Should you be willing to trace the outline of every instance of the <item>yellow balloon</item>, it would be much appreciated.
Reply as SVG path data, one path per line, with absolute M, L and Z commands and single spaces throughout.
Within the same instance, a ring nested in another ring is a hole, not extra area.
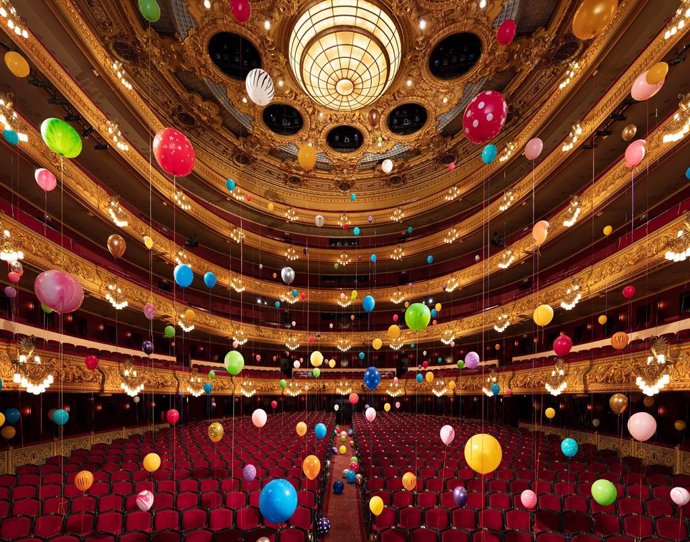
M 341 455 L 345 455 L 347 451 L 347 447 L 345 445 L 341 445 L 339 448 L 339 452 Z
M 316 350 L 315 351 L 311 353 L 310 358 L 311 365 L 314 367 L 320 367 L 322 364 L 324 360 L 324 356 L 323 355 L 320 351 Z
M 465 446 L 464 454 L 467 464 L 476 472 L 480 474 L 489 474 L 498 468 L 502 458 L 502 450 L 499 442 L 492 435 L 480 433 L 473 436 L 468 440 Z
M 375 350 L 379 350 L 382 346 L 383 343 L 382 342 L 380 338 L 375 338 L 372 342 L 372 346 Z
M 439 312 L 442 310 L 442 304 L 440 303 L 436 303 L 435 305 L 435 309 L 438 313 Z
M 15 437 L 16 433 L 16 431 L 14 427 L 10 426 L 5 426 L 0 431 L 0 435 L 4 438 L 8 440 L 10 440 Z
M 683 420 L 678 420 L 674 422 L 674 428 L 678 431 L 680 432 L 685 430 L 687 426 L 685 421 Z
M 331 359 L 328 363 L 330 368 L 334 368 L 336 364 L 336 361 L 333 359 Z
M 606 236 L 610 236 L 613 231 L 613 229 L 611 225 L 606 225 L 603 229 L 603 234 Z
M 302 437 L 306 434 L 307 430 L 307 426 L 305 422 L 301 421 L 297 423 L 296 427 L 296 431 L 298 435 L 298 436 Z
M 155 453 L 149 453 L 144 457 L 143 464 L 145 470 L 149 472 L 153 472 L 157 471 L 160 467 L 161 463 L 161 459 L 159 455 Z
M 320 460 L 314 455 L 309 455 L 304 459 L 303 464 L 303 470 L 306 476 L 310 480 L 314 480 L 318 475 L 320 471 L 321 467 Z
M 275 207 L 273 203 L 271 202 L 270 201 L 267 205 L 267 207 L 269 211 L 273 211 Z
M 429 383 L 433 382 L 434 378 L 434 376 L 433 372 L 429 371 L 428 371 L 425 376 L 425 379 L 427 383 Z
M 448 386 L 451 391 L 455 389 L 456 387 L 456 382 L 454 381 L 450 381 L 448 384 Z
M 389 412 L 391 410 L 391 406 L 390 404 L 386 402 L 384 405 L 384 410 L 385 412 Z
M 405 301 L 404 306 L 406 308 L 410 307 L 409 306 L 409 301 Z
M 12 74 L 19 78 L 24 78 L 28 76 L 30 72 L 30 68 L 28 63 L 24 57 L 18 53 L 13 51 L 10 51 L 5 54 L 4 59 L 5 63 Z
M 6 419 L 3 413 L 0 412 L 0 426 L 4 425 Z
M 144 244 L 147 249 L 150 250 L 152 249 L 154 245 L 154 241 L 153 240 L 150 236 L 147 235 L 143 237 Z
M 545 410 L 545 415 L 548 419 L 552 419 L 554 418 L 556 414 L 555 410 L 551 407 L 550 407 Z
M 217 443 L 223 438 L 224 434 L 224 429 L 222 424 L 218 422 L 213 422 L 215 423 L 210 424 L 208 430 L 208 434 L 209 438 L 212 442 Z
M 401 335 L 401 331 L 400 327 L 394 324 L 389 327 L 387 333 L 389 338 L 392 339 L 396 339 L 400 337 Z
M 381 497 L 375 496 L 370 499 L 369 504 L 369 509 L 375 516 L 379 516 L 382 512 L 384 508 L 384 503 Z
M 585 40 L 591 39 L 603 31 L 613 18 L 615 14 L 618 4 L 618 0 L 583 0 L 577 10 L 574 16 L 572 25 L 573 33 L 578 39 Z
M 551 306 L 544 304 L 536 308 L 533 314 L 533 320 L 538 326 L 543 327 L 549 324 L 553 320 L 554 312 Z
M 607 322 L 607 316 L 602 314 L 598 318 L 598 323 L 601 325 L 605 325 Z
M 655 85 L 659 83 L 664 80 L 669 70 L 669 65 L 665 62 L 659 62 L 649 69 L 646 76 L 646 82 L 651 85 Z
M 351 295 L 351 299 L 354 300 L 358 297 L 358 291 L 356 290 L 352 290 Z
M 402 485 L 406 490 L 411 491 L 415 489 L 416 485 L 416 476 L 411 472 L 405 472 L 402 478 Z
M 190 308 L 190 309 L 185 310 L 184 315 L 185 322 L 189 323 L 195 320 L 196 314 L 194 310 Z
M 308 145 L 301 145 L 299 148 L 297 157 L 299 163 L 302 168 L 309 171 L 315 168 L 317 156 L 314 148 Z

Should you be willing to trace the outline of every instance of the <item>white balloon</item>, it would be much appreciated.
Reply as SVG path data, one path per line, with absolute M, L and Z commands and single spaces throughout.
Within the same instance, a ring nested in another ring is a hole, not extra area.
M 300 366 L 301 365 L 299 361 L 295 360 L 293 363 L 293 367 L 296 369 L 298 369 Z
M 376 416 L 376 412 L 374 408 L 370 407 L 368 407 L 365 412 L 365 416 L 366 418 L 369 422 L 373 422 L 375 420 Z
M 452 426 L 448 425 L 444 425 L 440 431 L 440 436 L 442 441 L 446 446 L 450 444 L 454 440 L 455 436 L 455 432 Z
M 252 415 L 252 421 L 254 425 L 258 428 L 262 427 L 266 424 L 267 420 L 267 413 L 262 409 L 256 409 Z
M 686 489 L 682 487 L 675 487 L 671 489 L 670 494 L 671 499 L 676 505 L 680 506 L 684 506 L 690 503 L 690 492 Z
M 392 172 L 394 165 L 394 164 L 393 160 L 389 159 L 385 159 L 381 164 L 382 170 L 384 173 L 388 174 Z
M 337 411 L 339 410 L 339 405 L 337 404 L 334 405 L 334 410 Z
M 324 224 L 325 220 L 323 216 L 321 215 L 316 215 L 315 220 L 315 225 L 318 227 L 322 227 Z
M 293 282 L 295 277 L 295 273 L 293 269 L 290 267 L 284 267 L 281 271 L 281 277 L 284 283 L 288 285 L 289 285 Z
M 257 68 L 250 71 L 247 76 L 245 82 L 246 90 L 249 97 L 254 103 L 260 106 L 265 106 L 269 104 L 273 98 L 275 91 L 273 81 L 268 73 L 261 69 Z

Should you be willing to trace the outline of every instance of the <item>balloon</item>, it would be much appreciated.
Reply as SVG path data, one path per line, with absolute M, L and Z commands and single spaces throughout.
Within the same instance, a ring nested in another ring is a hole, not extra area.
M 416 380 L 418 383 L 422 383 L 424 379 L 421 373 L 418 373 L 416 376 Z
M 4 129 L 2 133 L 5 140 L 8 144 L 15 146 L 19 144 L 19 136 L 16 131 L 9 129 Z
M 84 361 L 85 366 L 90 370 L 94 370 L 98 367 L 99 363 L 99 359 L 94 355 L 87 355 Z
M 148 22 L 153 23 L 157 22 L 161 16 L 161 10 L 159 5 L 156 0 L 138 0 L 138 7 L 141 14 Z
M 611 409 L 615 414 L 619 415 L 623 413 L 626 409 L 628 405 L 628 398 L 624 394 L 620 393 L 616 393 L 610 398 L 609 403 Z
M 368 114 L 368 120 L 372 128 L 376 128 L 379 125 L 380 115 L 379 111 L 376 109 L 371 109 Z
M 191 285 L 194 277 L 192 269 L 189 265 L 185 264 L 178 264 L 174 269 L 174 280 L 181 288 L 185 288 Z
M 644 158 L 646 153 L 646 140 L 642 139 L 639 139 L 629 144 L 625 152 L 625 156 L 626 166 L 631 169 L 639 165 Z
M 462 507 L 466 504 L 468 497 L 467 489 L 462 486 L 456 486 L 453 490 L 452 496 L 455 503 L 458 507 Z
M 299 148 L 297 158 L 300 165 L 304 170 L 309 171 L 313 170 L 316 164 L 317 158 L 317 154 L 315 150 L 312 146 L 308 145 L 301 145 Z
M 179 412 L 175 409 L 171 409 L 167 411 L 166 415 L 166 419 L 169 424 L 174 425 L 179 421 L 180 417 L 180 416 Z
M 207 382 L 203 384 L 203 389 L 206 394 L 211 394 L 213 389 L 213 387 L 211 383 L 209 382 Z M 210 374 L 209 372 L 209 376 L 210 378 Z
M 317 520 L 316 525 L 316 531 L 318 536 L 325 537 L 329 532 L 331 528 L 331 523 L 326 517 L 322 517 Z M 262 541 L 257 541 L 260 542 Z
M 545 415 L 548 419 L 552 419 L 554 418 L 556 414 L 555 410 L 551 407 L 550 407 L 545 410 Z
M 690 492 L 686 489 L 682 487 L 673 487 L 670 492 L 670 498 L 676 505 L 680 506 L 684 506 L 690 503 Z
M 637 101 L 645 101 L 653 97 L 660 91 L 666 81 L 662 80 L 655 84 L 651 84 L 647 82 L 648 72 L 644 72 L 637 77 L 637 78 L 634 82 L 631 89 L 631 97 Z
M 281 271 L 281 278 L 285 284 L 289 285 L 293 282 L 295 277 L 295 273 L 293 269 L 290 267 L 284 267 Z
M 517 26 L 515 21 L 511 19 L 507 19 L 501 23 L 497 30 L 496 38 L 498 43 L 503 46 L 509 45 L 514 39 L 516 35 L 517 30 Z
M 532 509 L 536 506 L 537 502 L 537 496 L 535 492 L 529 489 L 524 489 L 520 496 L 520 500 L 523 506 L 528 509 Z
M 244 466 L 243 471 L 243 480 L 247 482 L 249 482 L 253 481 L 256 477 L 257 473 L 257 468 L 251 463 Z
M 498 151 L 496 146 L 492 144 L 487 144 L 484 148 L 481 156 L 484 163 L 488 165 L 492 163 L 495 159 L 497 155 Z
M 600 425 L 600 420 L 598 418 L 594 418 L 592 421 L 592 425 L 596 428 L 598 428 Z
M 320 440 L 326 437 L 327 430 L 326 426 L 322 423 L 319 423 L 315 426 L 314 430 L 317 440 Z
M 613 231 L 613 229 L 611 225 L 608 225 L 604 227 L 602 231 L 605 236 L 610 236 Z
M 525 151 L 525 156 L 527 159 L 532 161 L 538 158 L 543 150 L 543 141 L 539 138 L 533 138 L 526 144 Z
M 660 62 L 655 64 L 651 69 L 647 71 L 646 82 L 651 85 L 655 85 L 665 80 L 665 78 L 668 73 L 669 69 L 669 65 L 665 62 Z
M 306 477 L 310 480 L 314 480 L 318 475 L 320 471 L 321 467 L 320 460 L 314 455 L 309 455 L 304 459 L 303 464 L 303 470 Z
M 448 425 L 444 425 L 440 430 L 440 437 L 444 445 L 448 446 L 448 445 L 452 443 L 455 437 L 455 432 L 452 426 Z
M 153 472 L 157 471 L 160 467 L 161 463 L 161 459 L 159 455 L 155 453 L 149 453 L 144 457 L 143 464 L 144 469 L 148 472 Z
M 164 334 L 166 338 L 171 339 L 175 336 L 175 329 L 173 326 L 169 325 L 164 328 Z
M 55 189 L 57 185 L 57 180 L 54 174 L 50 171 L 46 169 L 42 168 L 37 168 L 34 173 L 34 177 L 36 182 L 40 188 L 47 192 L 49 192 Z
M 249 19 L 251 15 L 251 6 L 248 0 L 230 0 L 230 10 L 234 18 L 240 23 L 246 23 Z
M 563 453 L 566 457 L 570 458 L 574 457 L 577 453 L 579 448 L 578 443 L 574 439 L 570 438 L 565 438 L 561 443 L 561 449 Z
M 384 410 L 385 412 L 389 412 L 391 409 L 391 405 L 387 402 L 385 403 L 384 404 Z
M 386 174 L 390 174 L 393 170 L 394 166 L 394 163 L 392 159 L 385 159 L 381 164 L 382 171 Z
M 493 383 L 490 388 L 490 390 L 494 395 L 498 395 L 500 392 L 500 388 L 499 384 L 495 383 Z
M 279 386 L 283 389 L 285 389 L 287 384 L 286 380 L 285 379 L 281 379 L 279 382 Z
M 553 343 L 553 348 L 557 356 L 561 357 L 565 356 L 570 353 L 573 345 L 572 340 L 569 336 L 565 335 L 561 335 L 555 339 Z
M 479 474 L 487 474 L 492 472 L 498 468 L 502 458 L 502 450 L 498 441 L 492 435 L 481 433 L 473 436 L 466 442 L 464 453 L 465 459 L 469 467 Z
M 600 325 L 604 325 L 607 323 L 607 319 L 608 320 L 606 315 L 600 315 L 597 320 Z
M 351 393 L 349 396 L 349 400 L 350 404 L 354 405 L 358 403 L 359 399 L 358 395 L 355 393 Z
M 685 421 L 683 420 L 676 420 L 674 423 L 674 427 L 677 431 L 681 432 L 685 430 L 687 426 Z M 1 422 L 0 425 L 2 425 Z
M 4 56 L 5 63 L 11 73 L 18 78 L 26 78 L 30 73 L 30 68 L 28 63 L 22 55 L 13 51 L 8 51 Z
M 400 402 L 396 402 L 395 405 L 396 409 L 399 409 L 401 405 L 401 403 Z
M 77 473 L 74 480 L 74 483 L 78 490 L 85 492 L 89 490 L 93 484 L 94 480 L 93 474 L 89 470 L 84 470 Z
M 426 259 L 426 260 L 428 264 L 432 264 L 433 262 L 433 257 L 432 255 L 428 255 Z
M 382 340 L 379 338 L 374 338 L 372 342 L 372 346 L 375 350 L 379 350 L 382 346 Z
M 388 329 L 387 334 L 390 339 L 396 339 L 400 337 L 401 335 L 401 330 L 399 326 L 395 325 L 391 325 Z
M 464 362 L 465 366 L 469 369 L 474 369 L 478 367 L 480 360 L 479 356 L 475 351 L 471 351 L 466 354 Z
M 143 310 L 145 316 L 148 320 L 152 320 L 155 316 L 155 312 L 156 310 L 155 306 L 151 303 L 148 303 L 144 305 Z
M 262 428 L 266 424 L 267 420 L 267 413 L 262 409 L 256 409 L 252 414 L 252 423 L 258 428 Z
M 4 295 L 9 298 L 14 300 L 15 296 L 16 298 L 17 292 L 16 288 L 10 286 L 6 286 L 3 290 Z
M 635 137 L 637 130 L 637 126 L 633 123 L 626 125 L 622 132 L 621 136 L 624 141 L 630 141 Z
M 209 288 L 213 288 L 216 284 L 217 282 L 217 278 L 216 276 L 213 272 L 209 271 L 204 274 L 203 280 L 205 285 Z
M 321 227 L 324 225 L 325 221 L 324 217 L 321 215 L 316 215 L 315 218 L 315 224 L 317 227 Z
M 56 409 L 51 409 L 47 411 L 47 416 L 50 421 L 53 421 L 53 417 Z
M 19 410 L 16 408 L 10 408 L 5 411 L 5 418 L 7 423 L 11 425 L 15 424 L 19 421 L 21 416 Z
M 343 493 L 344 489 L 344 485 L 342 481 L 338 480 L 333 485 L 333 491 L 335 495 L 340 495 Z
M 259 502 L 259 508 L 264 518 L 268 521 L 275 524 L 283 523 L 290 519 L 294 513 L 297 506 L 297 494 L 293 485 L 285 479 L 274 479 L 264 486 L 260 493 Z
M 545 241 L 547 237 L 550 225 L 546 220 L 541 220 L 536 223 L 533 227 L 532 236 L 537 246 L 541 246 Z
M 84 297 L 84 291 L 78 280 L 73 276 L 63 271 L 53 270 L 41 272 L 36 278 L 34 284 L 34 290 L 40 302 L 47 307 L 60 314 L 66 314 L 76 311 L 82 304 Z
M 402 478 L 402 485 L 406 490 L 411 491 L 416 487 L 416 476 L 411 472 L 405 472 Z
M 505 100 L 500 92 L 493 90 L 488 90 L 480 93 L 470 102 L 465 110 L 462 121 L 463 130 L 467 139 L 476 144 L 483 144 L 488 142 L 500 133 L 506 121 L 508 109 Z
M 226 189 L 231 192 L 235 190 L 236 186 L 237 186 L 235 181 L 232 179 L 227 179 L 226 182 Z
M 364 378 L 364 383 L 368 389 L 374 391 L 380 382 L 381 376 L 379 370 L 375 367 L 371 366 L 365 371 Z
M 265 106 L 269 104 L 273 98 L 275 92 L 273 82 L 269 74 L 260 68 L 256 68 L 251 70 L 247 75 L 245 81 L 245 85 L 248 97 L 256 104 L 260 106 Z
M 405 310 L 405 322 L 409 328 L 415 331 L 420 331 L 426 328 L 430 322 L 431 318 L 431 314 L 429 309 L 424 303 L 413 303 Z
M 366 409 L 365 414 L 366 419 L 370 422 L 374 421 L 376 417 L 376 412 L 374 408 L 370 407 Z
M 370 499 L 369 504 L 369 509 L 375 516 L 379 516 L 382 512 L 384 508 L 384 503 L 381 497 L 375 496 Z
M 644 406 L 648 408 L 651 408 L 654 404 L 654 399 L 655 398 L 647 396 L 649 397 L 644 397 L 643 402 Z
M 375 306 L 375 299 L 370 295 L 368 295 L 363 298 L 362 305 L 365 312 L 369 313 L 373 311 Z
M 627 424 L 628 430 L 633 437 L 640 442 L 644 442 L 650 439 L 656 431 L 657 427 L 657 423 L 653 416 L 645 412 L 638 412 L 630 417 Z
M 534 321 L 538 326 L 543 327 L 549 324 L 553 320 L 554 312 L 551 306 L 546 304 L 538 306 L 534 311 L 533 316 Z
M 244 359 L 241 353 L 237 350 L 233 350 L 228 352 L 225 356 L 224 360 L 224 364 L 228 373 L 233 376 L 237 376 L 241 372 L 244 367 Z
M 157 133 L 153 141 L 153 154 L 161 168 L 167 173 L 174 176 L 187 176 L 193 171 L 195 163 L 195 153 L 192 145 L 186 137 L 186 136 L 174 128 L 168 127 L 161 130 Z
M 312 366 L 315 367 L 320 367 L 322 364 L 324 360 L 324 356 L 323 355 L 320 351 L 316 350 L 317 351 L 312 352 L 310 356 L 310 361 Z
M 626 285 L 622 290 L 622 294 L 624 298 L 629 299 L 630 299 L 634 296 L 636 292 L 636 288 L 632 285 Z
M 126 250 L 126 243 L 124 239 L 118 234 L 111 234 L 108 238 L 107 243 L 107 247 L 112 256 L 117 259 L 123 256 Z
M 462 360 L 458 360 L 456 365 L 458 369 L 463 369 L 465 366 L 465 362 Z
M 41 132 L 42 138 L 51 151 L 64 158 L 76 158 L 82 151 L 82 141 L 80 136 L 76 130 L 69 124 L 61 119 L 53 118 L 48 118 L 41 123 Z
M 612 20 L 618 6 L 618 0 L 583 0 L 579 6 L 574 16 L 572 26 L 573 34 L 579 39 L 584 40 L 588 40 L 593 38 L 601 32 Z
M 69 414 L 66 410 L 62 409 L 56 409 L 53 415 L 53 422 L 60 426 L 64 426 L 68 422 L 69 418 Z
M 3 427 L 0 431 L 0 435 L 7 440 L 10 440 L 16 436 L 16 429 L 13 427 L 8 425 L 8 426 Z
M 137 494 L 136 501 L 136 505 L 139 510 L 143 512 L 148 512 L 153 505 L 154 501 L 154 496 L 152 492 L 148 490 L 143 490 Z
M 217 443 L 223 438 L 224 434 L 224 430 L 223 425 L 218 422 L 214 422 L 209 425 L 208 430 L 208 434 L 209 438 L 212 442 Z
M 611 338 L 611 343 L 614 349 L 619 350 L 624 349 L 627 345 L 629 340 L 627 334 L 624 332 L 616 332 Z
M 604 479 L 599 479 L 592 484 L 591 491 L 592 496 L 596 502 L 602 506 L 607 506 L 613 503 L 617 497 L 617 490 L 615 485 L 611 481 Z
M 428 383 L 432 383 L 434 379 L 434 375 L 433 372 L 430 371 L 426 373 L 425 378 L 426 382 Z

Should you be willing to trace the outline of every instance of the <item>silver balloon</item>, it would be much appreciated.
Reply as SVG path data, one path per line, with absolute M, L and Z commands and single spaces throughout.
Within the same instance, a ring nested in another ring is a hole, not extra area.
M 139 396 L 135 396 L 133 399 L 133 401 L 135 404 L 140 402 L 140 398 Z
M 358 473 L 355 480 L 357 485 L 362 485 L 363 481 L 363 479 L 362 474 L 360 474 Z
M 267 537 L 262 537 L 258 539 L 257 542 L 270 542 L 270 539 Z
M 295 273 L 293 269 L 290 267 L 284 267 L 281 271 L 281 277 L 284 283 L 288 285 L 289 285 L 293 282 L 295 277 Z
M 592 425 L 596 428 L 597 426 L 598 428 L 600 424 L 600 420 L 598 418 L 594 418 L 592 421 Z
M 325 220 L 323 216 L 321 215 L 316 215 L 315 220 L 315 225 L 318 227 L 322 227 L 324 224 Z
M 274 85 L 270 75 L 261 69 L 257 68 L 250 71 L 247 76 L 245 83 L 247 94 L 254 103 L 260 106 L 265 106 L 269 104 L 273 98 L 274 94 Z
M 23 266 L 20 261 L 15 261 L 10 264 L 10 270 L 13 272 L 18 273 L 22 273 L 23 271 Z

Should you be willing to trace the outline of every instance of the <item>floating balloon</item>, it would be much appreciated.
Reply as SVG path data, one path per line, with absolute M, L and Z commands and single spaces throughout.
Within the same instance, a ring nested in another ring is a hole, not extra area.
M 316 350 L 310 354 L 310 362 L 313 367 L 320 367 L 322 364 L 324 360 L 324 356 L 323 355 L 320 351 Z
M 232 179 L 227 179 L 226 182 L 226 189 L 231 192 L 235 190 L 236 186 L 237 186 L 235 181 Z
M 456 486 L 453 490 L 452 494 L 454 502 L 458 507 L 462 507 L 466 504 L 468 497 L 467 489 L 462 486 Z
M 583 0 L 579 6 L 574 16 L 572 26 L 573 34 L 579 39 L 584 40 L 588 40 L 593 38 L 601 32 L 612 20 L 618 6 L 618 0 Z
M 665 62 L 659 62 L 646 72 L 646 82 L 651 85 L 655 85 L 659 83 L 664 81 L 669 70 L 669 65 Z
M 293 269 L 290 267 L 283 267 L 281 270 L 281 278 L 285 284 L 289 285 L 293 282 L 295 277 L 295 273 Z
M 611 338 L 611 344 L 615 350 L 620 350 L 624 349 L 627 345 L 629 340 L 628 335 L 624 332 L 615 332 Z
M 248 97 L 256 104 L 260 106 L 266 106 L 272 101 L 275 91 L 273 82 L 269 74 L 260 68 L 255 68 L 248 73 L 245 81 L 245 85 Z
M 17 78 L 26 78 L 30 73 L 30 66 L 24 57 L 20 54 L 14 51 L 8 51 L 4 56 L 4 61 L 10 72 Z
M 509 45 L 514 39 L 516 35 L 517 30 L 517 26 L 516 22 L 512 19 L 507 19 L 498 26 L 496 37 L 498 43 L 503 46 Z
M 600 420 L 598 418 L 594 418 L 592 421 L 592 425 L 596 428 L 598 428 L 600 425 Z
M 365 414 L 366 419 L 370 422 L 374 421 L 376 417 L 376 412 L 374 408 L 370 407 L 366 409 Z
M 561 449 L 563 453 L 566 457 L 570 458 L 574 457 L 577 453 L 579 448 L 577 441 L 571 438 L 565 438 L 561 443 Z
M 11 286 L 6 286 L 3 290 L 4 295 L 10 299 L 14 299 L 17 295 L 17 289 Z
M 297 158 L 300 165 L 304 170 L 309 171 L 313 170 L 316 164 L 317 154 L 315 150 L 312 146 L 308 145 L 301 145 L 299 148 Z
M 631 299 L 636 294 L 636 290 L 635 286 L 631 285 L 627 285 L 622 289 L 622 293 L 623 297 L 627 299 Z
M 608 225 L 604 227 L 602 231 L 605 236 L 610 236 L 613 231 L 613 229 L 611 225 Z
M 354 392 L 349 395 L 349 399 L 350 404 L 354 405 L 358 403 L 359 399 L 358 395 Z
M 464 366 L 470 369 L 474 369 L 478 367 L 480 361 L 480 357 L 475 351 L 471 351 L 466 354 L 464 361 Z
M 525 151 L 525 156 L 527 159 L 532 161 L 537 159 L 543 151 L 543 141 L 539 138 L 533 138 L 526 144 Z
M 381 166 L 383 173 L 388 174 L 392 172 L 394 167 L 394 163 L 392 159 L 386 159 L 382 162 Z
M 592 484 L 591 491 L 592 496 L 596 502 L 602 506 L 607 506 L 612 504 L 617 499 L 617 490 L 615 485 L 611 481 L 604 479 L 599 479 Z
M 117 259 L 123 256 L 126 250 L 126 243 L 123 237 L 118 234 L 111 234 L 108 238 L 107 243 L 107 247 L 112 256 Z
M 375 299 L 370 295 L 368 295 L 363 298 L 362 305 L 365 312 L 369 313 L 373 311 L 375 306 Z
M 432 383 L 434 379 L 434 375 L 433 372 L 430 371 L 425 374 L 425 379 L 427 383 Z
M 173 326 L 169 325 L 164 328 L 164 334 L 166 338 L 170 339 L 174 338 L 175 334 L 175 329 Z
M 274 479 L 264 486 L 259 497 L 259 508 L 264 518 L 268 521 L 275 524 L 280 524 L 285 522 L 291 518 L 295 511 L 297 506 L 297 494 L 293 485 L 285 479 Z
M 679 432 L 681 432 L 685 430 L 687 426 L 686 422 L 683 420 L 676 420 L 674 423 L 674 428 Z
M 384 507 L 384 503 L 381 497 L 375 496 L 370 499 L 369 504 L 369 509 L 375 516 L 379 516 L 383 511 Z
M 429 309 L 424 303 L 413 303 L 405 310 L 405 322 L 409 328 L 415 331 L 420 331 L 426 328 L 430 322 L 431 318 L 431 314 Z
M 411 491 L 415 489 L 416 485 L 416 476 L 411 472 L 404 472 L 402 479 L 402 485 L 407 491 Z
M 157 133 L 153 141 L 153 154 L 161 168 L 167 173 L 174 176 L 187 176 L 192 172 L 195 164 L 195 153 L 193 147 L 185 135 L 173 128 L 165 128 Z
M 609 404 L 611 409 L 615 414 L 619 415 L 623 413 L 626 409 L 628 405 L 628 397 L 621 393 L 617 393 L 610 397 Z
M 203 389 L 206 394 L 211 394 L 213 389 L 213 387 L 211 383 L 207 382 L 203 384 Z M 209 375 L 210 379 L 211 378 L 210 376 L 210 372 Z
M 545 410 L 545 415 L 547 419 L 552 419 L 554 418 L 556 414 L 555 410 L 551 407 L 550 407 Z
M 194 275 L 192 269 L 189 265 L 185 264 L 178 264 L 174 269 L 174 279 L 177 284 L 182 288 L 186 288 L 192 284 Z
M 631 122 L 631 124 L 626 125 L 622 131 L 621 136 L 624 141 L 631 141 L 635 136 L 637 132 L 637 128 L 635 124 Z
M 633 437 L 640 442 L 644 442 L 650 439 L 656 431 L 657 427 L 657 423 L 653 416 L 645 412 L 639 412 L 632 415 L 629 419 L 627 425 L 628 430 Z
M 375 367 L 371 366 L 365 371 L 364 378 L 364 383 L 366 387 L 370 390 L 375 390 L 378 386 L 380 382 L 381 376 L 379 370 Z
M 465 459 L 468 465 L 476 472 L 480 474 L 489 474 L 498 468 L 502 458 L 502 450 L 498 441 L 492 435 L 481 433 L 473 436 L 466 442 L 464 453 Z
M 690 501 L 690 492 L 686 489 L 682 487 L 673 487 L 670 492 L 670 497 L 673 502 L 677 505 L 682 507 L 687 505 Z
M 379 350 L 382 346 L 382 340 L 379 338 L 374 338 L 372 342 L 372 346 L 375 350 Z
M 252 422 L 256 428 L 262 428 L 266 424 L 267 420 L 267 413 L 262 409 L 256 409 L 252 414 Z
M 77 489 L 83 492 L 88 491 L 92 486 L 94 481 L 94 477 L 92 473 L 88 470 L 84 470 L 77 473 L 74 480 L 74 483 Z
M 647 82 L 648 72 L 644 72 L 639 75 L 633 84 L 631 90 L 631 97 L 637 101 L 645 101 L 653 97 L 660 91 L 666 81 L 662 80 L 655 84 L 650 84 Z
M 448 445 L 452 443 L 455 437 L 455 432 L 452 426 L 448 425 L 444 425 L 440 430 L 440 437 L 444 445 L 448 446 Z
M 600 315 L 597 320 L 600 325 L 604 325 L 607 323 L 608 319 L 606 315 Z
M 639 165 L 645 157 L 647 141 L 643 139 L 639 139 L 629 144 L 625 152 L 625 156 L 626 166 L 631 169 Z
M 64 158 L 76 158 L 82 151 L 82 141 L 80 136 L 76 130 L 69 124 L 61 119 L 53 118 L 48 118 L 41 123 L 41 132 L 42 138 L 51 151 Z
M 464 134 L 471 142 L 478 144 L 483 144 L 488 142 L 500 133 L 506 121 L 508 109 L 505 100 L 500 92 L 493 90 L 488 90 L 480 93 L 469 103 L 464 113 L 462 123 Z
M 321 227 L 324 225 L 325 221 L 324 217 L 321 215 L 316 215 L 315 220 L 315 224 L 317 227 Z
M 532 232 L 532 236 L 537 246 L 541 246 L 546 240 L 548 234 L 548 230 L 550 225 L 547 221 L 541 220 L 536 223 L 533 227 Z
M 67 314 L 75 311 L 82 305 L 84 297 L 84 292 L 82 287 L 78 280 L 73 276 L 63 271 L 55 270 L 41 272 L 36 278 L 34 284 L 34 290 L 40 302 L 47 307 L 60 314 Z
M 94 370 L 98 367 L 99 363 L 99 359 L 94 355 L 87 355 L 84 361 L 85 366 L 90 370 Z
M 223 438 L 224 434 L 224 429 L 222 424 L 218 422 L 214 422 L 209 425 L 208 430 L 208 434 L 209 438 L 212 442 L 217 443 Z
M 554 312 L 551 306 L 546 304 L 538 306 L 534 311 L 533 316 L 534 321 L 538 326 L 543 327 L 549 324 L 553 320 Z
M 395 325 L 391 325 L 388 329 L 387 334 L 390 339 L 396 339 L 400 337 L 401 335 L 401 330 L 399 326 Z
M 343 482 L 339 480 L 337 480 L 333 485 L 333 493 L 336 495 L 341 495 L 343 492 L 345 487 Z
M 495 159 L 498 153 L 497 147 L 493 144 L 489 144 L 484 147 L 481 157 L 484 163 L 488 165 L 492 163 Z
M 561 357 L 565 356 L 570 353 L 573 345 L 572 340 L 569 336 L 565 335 L 561 335 L 555 339 L 553 344 L 553 348 L 557 356 Z
M 224 360 L 224 364 L 228 373 L 233 376 L 237 376 L 241 372 L 244 367 L 244 359 L 241 353 L 237 350 L 233 350 L 226 353 Z
M 148 22 L 152 23 L 156 23 L 160 19 L 161 15 L 161 10 L 159 5 L 156 0 L 138 0 L 138 7 L 141 14 Z
M 172 425 L 176 425 L 178 422 L 180 418 L 180 416 L 179 412 L 175 409 L 171 409 L 167 411 L 166 415 L 166 419 L 168 423 Z
M 303 470 L 305 475 L 309 480 L 313 480 L 317 477 L 320 472 L 321 466 L 320 460 L 314 455 L 309 455 L 304 459 L 303 464 Z
M 530 510 L 534 508 L 537 504 L 537 496 L 535 492 L 529 489 L 522 490 L 520 497 L 520 501 L 524 507 Z
M 385 412 L 389 412 L 391 409 L 391 405 L 387 402 L 385 403 L 384 404 L 384 410 Z
M 35 180 L 39 187 L 46 192 L 49 192 L 55 189 L 57 185 L 57 180 L 54 174 L 50 171 L 44 168 L 39 168 L 35 170 L 34 175 Z
M 0 435 L 7 440 L 9 440 L 13 439 L 16 435 L 16 431 L 14 427 L 10 426 L 5 426 L 0 431 Z
M 161 459 L 159 455 L 155 453 L 149 453 L 144 457 L 143 462 L 143 466 L 146 471 L 151 473 L 156 471 L 160 468 L 161 464 Z
M 327 430 L 326 426 L 323 423 L 319 423 L 315 426 L 314 430 L 317 440 L 320 440 L 326 437 Z
M 204 274 L 203 280 L 205 285 L 209 288 L 213 288 L 216 284 L 217 282 L 217 278 L 216 276 L 213 272 L 209 271 Z
M 251 6 L 248 0 L 230 0 L 230 10 L 234 18 L 240 23 L 246 23 L 249 19 L 251 15 Z

